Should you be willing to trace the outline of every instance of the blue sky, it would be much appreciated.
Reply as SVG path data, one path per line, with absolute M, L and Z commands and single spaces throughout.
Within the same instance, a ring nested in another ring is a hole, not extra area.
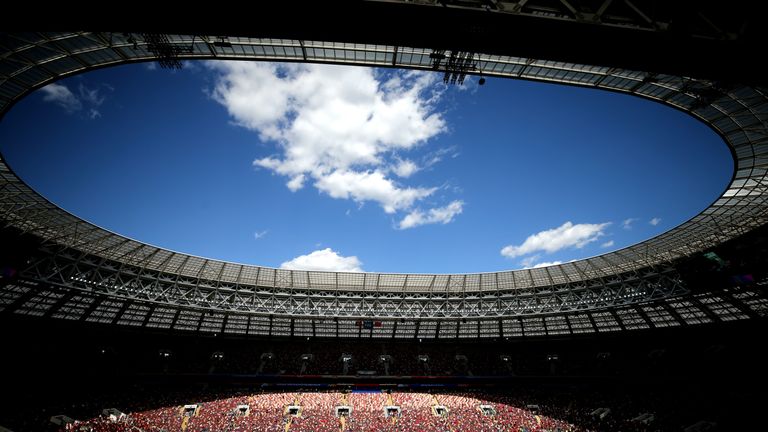
M 190 62 L 180 72 L 160 69 L 151 64 L 137 64 L 99 70 L 53 83 L 19 102 L 0 123 L 0 150 L 13 169 L 36 190 L 68 211 L 115 232 L 166 248 L 211 258 L 276 267 L 354 271 L 462 273 L 533 267 L 592 256 L 625 247 L 668 230 L 697 214 L 717 197 L 731 177 L 731 156 L 719 137 L 704 125 L 677 110 L 638 98 L 597 90 L 494 78 L 480 88 L 471 78 L 463 87 L 445 87 L 440 74 L 371 68 L 244 62 Z

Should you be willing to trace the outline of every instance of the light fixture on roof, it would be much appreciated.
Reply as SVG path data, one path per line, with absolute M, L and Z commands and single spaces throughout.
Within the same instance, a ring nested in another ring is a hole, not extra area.
M 223 36 L 219 36 L 216 41 L 213 42 L 213 45 L 217 47 L 224 48 L 231 48 L 233 44 L 229 41 L 228 37 Z
M 138 48 L 138 42 L 131 33 L 124 33 L 124 36 L 126 36 L 126 41 L 131 44 L 132 44 L 134 50 L 137 50 Z
M 141 35 L 144 41 L 147 50 L 157 58 L 157 63 L 161 68 L 170 69 L 182 69 L 182 64 L 179 56 L 183 54 L 191 54 L 193 50 L 193 44 L 188 46 L 181 44 L 170 35 L 161 33 L 142 33 Z
M 477 69 L 477 63 L 475 60 L 475 54 L 471 52 L 453 51 L 440 50 L 434 49 L 429 56 L 431 60 L 433 70 L 444 69 L 444 78 L 443 80 L 445 84 L 457 84 L 462 85 L 467 73 Z

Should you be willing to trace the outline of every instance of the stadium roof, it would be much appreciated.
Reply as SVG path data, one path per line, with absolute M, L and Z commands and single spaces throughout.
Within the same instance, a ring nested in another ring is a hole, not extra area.
M 754 26 L 760 14 L 750 13 L 751 1 L 724 4 L 592 1 L 567 1 L 423 0 L 415 1 L 310 2 L 260 6 L 259 13 L 236 15 L 231 29 L 216 29 L 207 15 L 169 19 L 149 33 L 99 32 L 33 32 L 0 34 L 0 116 L 30 92 L 61 78 L 101 67 L 152 60 L 171 67 L 186 59 L 220 59 L 312 62 L 461 72 L 436 59 L 469 58 L 467 73 L 565 84 L 632 94 L 680 109 L 712 127 L 724 140 L 734 158 L 733 181 L 715 202 L 688 222 L 645 242 L 597 257 L 544 268 L 479 274 L 395 274 L 292 271 L 217 261 L 162 249 L 112 233 L 59 209 L 20 180 L 0 156 L 0 215 L 8 232 L 28 233 L 18 255 L 26 260 L 15 277 L 0 279 L 0 312 L 137 327 L 240 335 L 399 338 L 460 338 L 570 335 L 677 326 L 758 318 L 768 311 L 768 301 L 759 284 L 692 292 L 677 268 L 680 260 L 756 230 L 767 222 L 766 179 L 768 161 L 768 99 L 757 53 L 764 49 L 765 26 Z M 146 10 L 128 8 L 122 16 L 132 22 L 145 22 Z M 190 30 L 188 23 L 201 20 L 205 31 Z M 365 319 L 382 320 L 382 326 L 363 326 Z
M 561 83 L 623 92 L 667 104 L 687 112 L 708 124 L 724 138 L 734 154 L 735 171 L 732 183 L 711 206 L 689 221 L 666 233 L 636 245 L 600 256 L 544 268 L 490 273 L 442 275 L 414 274 L 338 273 L 285 270 L 223 262 L 165 250 L 109 232 L 80 219 L 55 206 L 29 188 L 1 160 L 2 178 L 2 214 L 8 224 L 69 249 L 143 269 L 220 283 L 250 286 L 329 290 L 412 292 L 480 292 L 539 288 L 583 283 L 628 273 L 663 267 L 674 260 L 698 252 L 749 231 L 766 222 L 766 169 L 768 165 L 768 99 L 761 88 L 623 69 L 476 53 L 477 67 L 484 75 Z M 260 39 L 206 35 L 162 35 L 164 42 L 152 41 L 152 35 L 124 33 L 27 33 L 3 35 L 2 73 L 5 77 L 0 86 L 0 109 L 4 112 L 31 91 L 62 77 L 85 72 L 91 69 L 134 61 L 157 60 L 163 47 L 172 51 L 174 58 L 223 59 L 318 62 L 425 69 L 433 69 L 433 49 L 302 40 Z

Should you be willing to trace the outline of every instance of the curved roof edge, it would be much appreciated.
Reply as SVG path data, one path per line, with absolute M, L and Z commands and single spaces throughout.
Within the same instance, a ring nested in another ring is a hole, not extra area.
M 10 225 L 65 247 L 152 271 L 227 284 L 280 288 L 328 290 L 418 292 L 482 292 L 582 284 L 588 281 L 609 279 L 618 275 L 666 266 L 672 261 L 712 247 L 764 224 L 768 219 L 768 188 L 768 99 L 761 88 L 670 75 L 507 56 L 476 54 L 479 68 L 484 75 L 559 83 L 621 92 L 653 100 L 684 111 L 706 123 L 722 136 L 734 156 L 735 170 L 731 183 L 719 198 L 697 216 L 669 231 L 639 244 L 599 256 L 544 268 L 473 274 L 416 274 L 346 273 L 285 270 L 217 261 L 166 250 L 112 233 L 76 217 L 52 204 L 31 189 L 0 158 L 0 216 Z M 82 33 L 8 33 L 0 62 L 7 78 L 0 83 L 0 115 L 4 113 L 16 102 L 34 90 L 58 79 L 102 67 L 138 61 L 158 60 L 149 43 L 138 35 L 122 33 Z M 216 45 L 219 35 L 167 35 L 168 43 L 186 59 L 223 59 L 314 62 L 431 70 L 431 49 L 396 46 L 314 41 L 229 37 L 227 46 Z

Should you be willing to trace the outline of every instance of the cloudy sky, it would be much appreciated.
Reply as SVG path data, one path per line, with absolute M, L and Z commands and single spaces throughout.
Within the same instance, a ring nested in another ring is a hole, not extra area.
M 96 71 L 48 85 L 15 106 L 0 125 L 0 151 L 19 175 L 50 200 L 73 213 L 106 228 L 152 244 L 197 255 L 265 266 L 319 270 L 445 273 L 491 271 L 550 265 L 616 250 L 668 230 L 698 213 L 720 193 L 731 176 L 730 156 L 724 144 L 707 127 L 677 111 L 638 98 L 587 89 L 491 78 L 482 88 L 471 78 L 461 87 L 445 87 L 440 74 L 340 66 L 243 62 L 194 62 L 173 73 L 150 65 L 130 65 Z

